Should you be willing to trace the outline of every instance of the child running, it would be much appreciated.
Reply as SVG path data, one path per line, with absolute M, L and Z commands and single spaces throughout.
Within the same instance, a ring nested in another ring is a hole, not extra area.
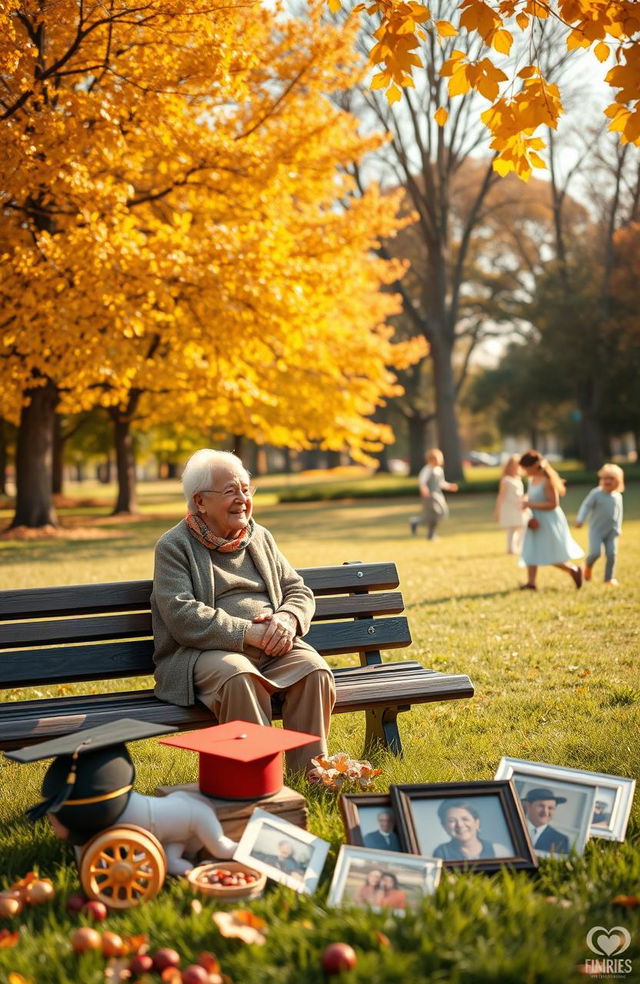
M 623 514 L 623 506 L 624 476 L 622 468 L 615 464 L 607 463 L 598 471 L 599 486 L 591 490 L 582 503 L 578 511 L 575 527 L 580 528 L 589 516 L 589 545 L 584 571 L 584 579 L 589 582 L 592 577 L 592 567 L 604 548 L 606 559 L 604 577 L 604 583 L 611 587 L 617 586 L 618 582 L 614 575 L 617 555 L 617 540 L 621 533 Z
M 418 526 L 421 521 L 425 524 L 427 531 L 427 539 L 432 540 L 436 539 L 435 531 L 437 527 L 448 515 L 449 510 L 443 491 L 458 492 L 458 485 L 446 481 L 443 468 L 444 458 L 441 450 L 433 448 L 426 453 L 426 464 L 419 473 L 418 480 L 419 488 L 423 506 L 423 517 L 412 517 L 409 521 L 412 535 L 416 535 Z
M 535 590 L 538 566 L 554 566 L 569 574 L 578 590 L 582 585 L 583 577 L 582 567 L 568 562 L 583 556 L 583 551 L 571 536 L 566 517 L 559 504 L 560 497 L 565 494 L 565 482 L 540 453 L 533 449 L 520 456 L 520 465 L 529 479 L 529 490 L 524 502 L 533 512 L 525 532 L 520 563 L 527 567 L 528 578 L 522 589 Z
M 506 531 L 507 547 L 507 554 L 515 554 L 519 553 L 523 530 L 530 514 L 523 511 L 524 493 L 524 486 L 520 474 L 519 455 L 512 455 L 505 463 L 500 480 L 498 494 L 494 511 L 494 517 Z

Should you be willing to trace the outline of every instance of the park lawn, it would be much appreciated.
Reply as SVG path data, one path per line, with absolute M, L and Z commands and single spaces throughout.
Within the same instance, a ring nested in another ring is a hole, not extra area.
M 256 517 L 272 530 L 294 566 L 311 566 L 352 560 L 397 562 L 414 641 L 407 654 L 435 669 L 468 672 L 477 687 L 474 700 L 420 706 L 399 718 L 406 756 L 401 761 L 380 753 L 375 762 L 383 771 L 373 788 L 385 792 L 390 782 L 491 779 L 502 754 L 632 777 L 640 776 L 640 632 L 640 490 L 633 484 L 625 494 L 626 518 L 620 548 L 617 591 L 602 586 L 603 562 L 596 566 L 594 581 L 577 593 L 568 577 L 552 568 L 540 571 L 538 594 L 516 590 L 523 574 L 504 552 L 503 535 L 492 520 L 493 495 L 450 496 L 452 514 L 436 543 L 407 534 L 411 503 L 400 499 L 275 506 L 268 492 L 256 500 Z M 584 979 L 575 968 L 594 955 L 585 944 L 591 926 L 626 926 L 634 940 L 623 956 L 633 961 L 631 980 L 640 979 L 640 910 L 611 905 L 617 895 L 640 895 L 640 797 L 636 796 L 625 845 L 591 840 L 582 859 L 542 862 L 538 874 L 448 875 L 420 913 L 400 919 L 353 910 L 338 912 L 326 908 L 326 893 L 343 832 L 334 796 L 298 785 L 309 799 L 311 829 L 332 842 L 319 892 L 308 900 L 276 885 L 249 907 L 270 926 L 264 948 L 221 938 L 210 920 L 214 905 L 203 897 L 202 912 L 193 911 L 190 891 L 174 883 L 140 910 L 109 916 L 107 927 L 128 935 L 146 931 L 154 948 L 173 944 L 189 961 L 203 949 L 214 950 L 234 984 L 321 982 L 319 954 L 326 943 L 343 939 L 357 948 L 359 965 L 342 979 L 355 982 L 427 981 L 463 984 L 568 982 Z M 37 799 L 44 766 L 21 767 L 3 760 L 0 841 L 3 887 L 35 866 L 56 881 L 60 895 L 52 906 L 28 912 L 2 926 L 24 929 L 17 947 L 0 950 L 0 981 L 13 969 L 35 984 L 91 983 L 105 980 L 102 957 L 75 957 L 66 941 L 78 918 L 65 915 L 64 899 L 78 884 L 72 856 L 41 824 L 31 830 L 19 814 Z M 152 577 L 153 542 L 184 512 L 175 484 L 140 489 L 145 512 L 139 521 L 108 518 L 108 504 L 79 519 L 83 538 L 26 541 L 0 540 L 0 588 Z M 195 778 L 193 757 L 146 742 L 132 745 L 140 791 Z M 363 715 L 335 717 L 330 750 L 361 754 Z M 563 502 L 571 519 L 587 489 L 576 489 Z M 586 529 L 575 535 L 586 546 Z

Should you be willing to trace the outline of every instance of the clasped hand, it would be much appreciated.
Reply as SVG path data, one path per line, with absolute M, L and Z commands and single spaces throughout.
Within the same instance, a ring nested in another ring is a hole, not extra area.
M 278 612 L 271 614 L 265 614 L 256 617 L 247 633 L 247 641 L 261 649 L 267 656 L 280 656 L 286 654 L 292 650 L 297 628 L 297 621 L 294 615 L 288 612 Z M 254 638 L 248 638 L 249 634 Z

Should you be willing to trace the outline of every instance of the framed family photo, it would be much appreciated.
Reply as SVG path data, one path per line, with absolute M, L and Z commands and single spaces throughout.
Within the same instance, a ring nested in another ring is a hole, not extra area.
M 496 772 L 496 779 L 511 778 L 516 772 L 519 777 L 540 778 L 543 785 L 550 785 L 555 780 L 575 782 L 595 788 L 593 811 L 590 818 L 588 836 L 622 842 L 625 838 L 629 818 L 636 784 L 634 779 L 506 757 L 502 757 Z
M 293 824 L 257 807 L 251 816 L 238 845 L 234 859 L 258 870 L 275 880 L 302 894 L 311 894 L 315 891 L 329 848 L 328 842 Z
M 425 897 L 433 893 L 439 881 L 442 864 L 440 860 L 396 852 L 391 852 L 352 845 L 341 845 L 328 897 L 328 904 L 332 906 L 347 904 L 370 908 L 376 911 L 392 911 L 398 914 L 417 908 Z
M 499 781 L 442 783 L 399 785 L 391 787 L 392 801 L 399 823 L 400 838 L 403 849 L 413 853 L 442 860 L 445 867 L 495 871 L 505 865 L 522 870 L 534 870 L 538 864 L 526 828 L 523 811 L 512 783 L 507 780 Z
M 399 836 L 397 819 L 391 803 L 391 796 L 384 794 L 344 794 L 338 799 L 343 820 L 347 842 L 353 845 L 376 849 L 400 852 L 402 849 Z

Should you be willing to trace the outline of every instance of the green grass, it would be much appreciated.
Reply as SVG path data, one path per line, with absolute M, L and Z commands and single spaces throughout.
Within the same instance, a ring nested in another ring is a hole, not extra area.
M 452 514 L 436 543 L 407 535 L 412 504 L 403 499 L 372 499 L 361 502 L 276 504 L 275 484 L 266 482 L 256 502 L 256 517 L 271 529 L 294 566 L 309 566 L 353 560 L 394 560 L 398 565 L 414 642 L 408 654 L 435 669 L 468 672 L 477 687 L 474 700 L 421 706 L 400 717 L 406 757 L 399 761 L 381 753 L 376 763 L 384 770 L 374 788 L 385 791 L 390 783 L 491 779 L 502 754 L 632 777 L 640 776 L 640 677 L 638 613 L 640 606 L 640 489 L 632 482 L 625 494 L 626 517 L 618 567 L 619 590 L 604 589 L 602 561 L 596 567 L 594 581 L 577 593 L 567 576 L 552 568 L 540 571 L 538 594 L 517 592 L 522 573 L 504 551 L 503 535 L 491 519 L 494 495 L 450 496 Z M 215 952 L 235 984 L 321 984 L 319 953 L 328 942 L 345 939 L 358 950 L 358 968 L 342 980 L 383 984 L 402 980 L 462 984 L 562 984 L 583 979 L 574 968 L 591 956 L 584 939 L 591 926 L 626 926 L 634 940 L 624 957 L 634 961 L 629 981 L 640 979 L 640 911 L 610 905 L 616 894 L 640 894 L 640 799 L 637 795 L 625 844 L 590 841 L 583 858 L 563 862 L 543 861 L 538 874 L 448 875 L 420 913 L 399 919 L 351 910 L 337 912 L 326 907 L 326 894 L 343 831 L 334 796 L 303 788 L 309 800 L 311 829 L 332 843 L 320 890 L 309 900 L 274 885 L 250 908 L 270 923 L 266 947 L 256 948 L 222 938 L 210 920 L 214 905 L 203 897 L 203 912 L 193 912 L 190 892 L 180 884 L 168 884 L 157 899 L 140 910 L 109 916 L 108 927 L 124 934 L 148 932 L 153 948 L 172 944 L 189 960 L 204 948 Z M 57 883 L 57 901 L 2 925 L 23 928 L 19 945 L 0 952 L 0 982 L 13 970 L 37 984 L 93 984 L 104 980 L 104 961 L 98 957 L 78 958 L 69 951 L 68 934 L 80 920 L 64 913 L 65 896 L 78 887 L 75 865 L 67 848 L 51 836 L 43 822 L 30 829 L 19 814 L 38 798 L 43 767 L 1 762 L 0 855 L 3 887 L 35 866 Z M 143 516 L 138 522 L 109 519 L 110 494 L 100 491 L 104 504 L 65 513 L 65 521 L 84 525 L 86 538 L 24 541 L 0 540 L 0 588 L 151 577 L 154 540 L 184 512 L 173 483 L 141 486 Z M 150 793 L 159 785 L 195 779 L 193 757 L 146 742 L 131 746 L 138 769 L 137 789 Z M 360 756 L 364 716 L 339 715 L 333 725 L 330 749 Z M 572 519 L 586 489 L 571 487 L 563 505 Z M 547 901 L 549 895 L 567 901 L 566 907 Z M 586 529 L 575 535 L 586 546 Z M 375 932 L 387 934 L 390 947 Z

